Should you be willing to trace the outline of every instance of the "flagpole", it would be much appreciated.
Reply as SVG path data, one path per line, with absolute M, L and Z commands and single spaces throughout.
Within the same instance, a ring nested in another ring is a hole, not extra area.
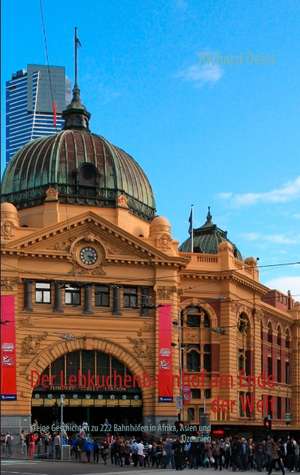
M 191 219 L 192 217 L 191 222 L 191 251 L 193 254 L 194 244 L 193 227 L 193 203 L 191 206 Z
M 74 45 L 75 51 L 75 82 L 74 87 L 78 87 L 77 84 L 77 52 L 78 48 L 77 39 L 77 27 L 75 27 Z

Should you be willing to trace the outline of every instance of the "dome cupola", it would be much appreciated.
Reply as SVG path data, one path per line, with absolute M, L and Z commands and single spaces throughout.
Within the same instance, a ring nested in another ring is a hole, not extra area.
M 3 177 L 2 188 L 2 201 L 13 203 L 18 209 L 28 208 L 42 204 L 46 196 L 46 192 L 49 187 L 57 189 L 59 202 L 81 205 L 116 208 L 125 202 L 128 210 L 146 221 L 151 221 L 155 214 L 155 201 L 152 189 L 147 177 L 133 157 L 101 136 L 90 132 L 89 127 L 90 114 L 81 102 L 79 88 L 75 82 L 72 101 L 63 113 L 65 124 L 63 130 L 51 136 L 39 138 L 28 143 L 16 153 L 9 163 Z
M 227 236 L 227 231 L 224 231 L 212 222 L 212 217 L 209 206 L 205 223 L 200 227 L 192 230 L 193 234 L 193 253 L 202 253 L 217 254 L 219 251 L 219 244 L 223 242 L 227 242 L 231 244 L 233 248 L 233 252 L 235 257 L 242 259 L 241 253 L 238 249 L 235 244 L 230 241 Z M 191 237 L 184 241 L 181 245 L 179 249 L 182 252 L 191 252 L 191 245 L 192 247 Z

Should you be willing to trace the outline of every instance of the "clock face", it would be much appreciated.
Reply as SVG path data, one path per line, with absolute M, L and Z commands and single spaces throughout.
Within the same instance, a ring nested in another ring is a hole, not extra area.
M 80 258 L 82 262 L 86 265 L 91 265 L 96 263 L 97 259 L 97 253 L 95 248 L 91 247 L 85 247 L 80 250 Z

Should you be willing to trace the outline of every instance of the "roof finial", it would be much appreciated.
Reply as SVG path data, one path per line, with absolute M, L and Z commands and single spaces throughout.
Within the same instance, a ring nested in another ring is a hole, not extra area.
M 212 216 L 210 211 L 211 207 L 209 205 L 208 207 L 208 211 L 206 221 L 207 224 L 211 224 L 212 222 Z
M 90 113 L 86 110 L 85 106 L 81 103 L 80 94 L 80 90 L 78 84 L 78 47 L 82 46 L 77 34 L 77 27 L 75 27 L 74 38 L 74 50 L 75 54 L 74 69 L 74 79 L 73 96 L 71 102 L 63 112 L 63 117 L 65 120 L 64 129 L 85 129 L 89 130 L 89 123 Z

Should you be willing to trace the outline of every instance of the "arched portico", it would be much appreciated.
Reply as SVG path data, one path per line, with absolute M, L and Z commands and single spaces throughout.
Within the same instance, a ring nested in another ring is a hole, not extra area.
M 50 345 L 45 349 L 37 354 L 28 365 L 25 373 L 29 375 L 29 379 L 26 383 L 27 387 L 26 393 L 28 406 L 33 406 L 33 413 L 36 414 L 34 407 L 41 406 L 41 401 L 35 400 L 34 397 L 40 397 L 38 391 L 33 387 L 38 376 L 47 373 L 49 367 L 56 361 L 62 360 L 62 358 L 72 354 L 82 354 L 82 352 L 89 353 L 107 355 L 116 362 L 118 361 L 124 368 L 128 368 L 128 372 L 141 383 L 137 389 L 134 398 L 140 400 L 128 401 L 129 398 L 133 399 L 132 394 L 127 397 L 125 389 L 116 396 L 112 388 L 109 395 L 106 387 L 104 391 L 105 395 L 101 402 L 103 388 L 92 391 L 92 395 L 86 393 L 86 396 L 91 397 L 90 403 L 95 402 L 94 408 L 98 417 L 101 410 L 103 415 L 106 410 L 114 415 L 119 414 L 121 410 L 130 418 L 130 409 L 132 414 L 134 413 L 133 406 L 136 408 L 135 414 L 139 413 L 142 416 L 148 415 L 151 409 L 149 405 L 152 395 L 153 387 L 143 385 L 145 378 L 145 371 L 141 363 L 126 349 L 114 342 L 102 339 L 85 337 L 86 338 L 75 338 L 70 341 L 65 341 Z M 57 395 L 60 390 L 53 384 L 49 392 L 53 393 L 54 400 L 50 401 L 48 400 L 43 402 L 43 406 L 51 407 L 57 399 Z M 72 400 L 67 399 L 69 406 L 76 406 Z M 71 392 L 67 386 L 67 394 L 65 397 L 70 397 Z M 81 407 L 89 406 L 84 400 Z M 78 389 L 73 389 L 73 393 L 77 393 Z M 62 394 L 66 392 L 61 388 Z M 107 397 L 111 399 L 106 401 Z M 81 393 L 81 397 L 85 398 Z M 68 415 L 68 408 L 66 412 Z

